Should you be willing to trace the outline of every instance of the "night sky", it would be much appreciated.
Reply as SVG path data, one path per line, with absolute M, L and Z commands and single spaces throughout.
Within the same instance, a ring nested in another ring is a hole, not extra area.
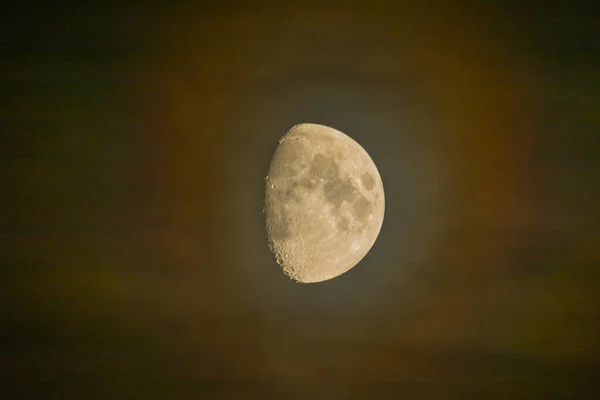
M 0 13 L 0 397 L 8 399 L 508 399 L 600 399 L 600 12 L 582 2 L 504 1 L 375 1 L 292 1 L 88 2 L 84 4 L 17 2 Z M 367 150 L 380 172 L 386 193 L 386 214 L 379 238 L 367 256 L 347 274 L 320 284 L 295 284 L 281 272 L 267 246 L 263 213 L 264 179 L 278 139 L 293 125 L 305 122 L 325 124 L 348 134 Z

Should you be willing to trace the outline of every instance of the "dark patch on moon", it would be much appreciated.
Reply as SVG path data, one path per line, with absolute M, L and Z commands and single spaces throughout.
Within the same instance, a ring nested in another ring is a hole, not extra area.
M 314 176 L 319 177 L 327 181 L 323 186 L 324 196 L 328 202 L 339 208 L 344 201 L 352 202 L 356 199 L 357 190 L 352 184 L 350 180 L 343 180 L 339 173 L 339 167 L 335 156 L 326 156 L 319 153 L 313 159 L 311 166 L 311 172 Z
M 328 182 L 324 186 L 324 193 L 325 199 L 329 202 L 333 204 L 337 207 L 340 207 L 344 201 L 350 202 L 354 200 L 356 196 L 356 189 L 347 181 L 342 181 L 338 176 L 338 179 Z
M 292 200 L 298 203 L 300 203 L 302 199 L 301 193 L 297 190 L 300 186 L 300 185 L 297 181 L 293 181 L 290 185 L 285 192 L 285 196 L 284 201 L 290 201 Z
M 347 231 L 349 227 L 349 223 L 347 218 L 343 217 L 339 220 L 339 221 L 337 225 L 339 230 L 342 231 Z
M 322 154 L 318 153 L 314 157 L 312 161 L 311 168 L 311 173 L 316 176 L 327 180 L 331 180 L 338 179 L 339 175 L 338 165 L 333 157 L 327 157 Z
M 370 174 L 366 172 L 362 174 L 361 179 L 362 183 L 366 190 L 370 190 L 369 191 L 373 189 L 375 181 L 371 174 Z
M 312 189 L 316 187 L 318 185 L 317 184 L 314 180 L 309 178 L 309 177 L 304 176 L 304 177 L 298 179 L 297 183 L 302 187 L 309 189 Z
M 362 196 L 354 203 L 353 207 L 355 214 L 357 218 L 362 224 L 366 224 L 368 221 L 368 216 L 371 214 L 373 206 L 371 202 L 363 196 Z

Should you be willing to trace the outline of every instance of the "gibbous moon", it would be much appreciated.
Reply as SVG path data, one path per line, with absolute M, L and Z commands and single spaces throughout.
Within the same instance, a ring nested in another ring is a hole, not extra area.
M 385 204 L 382 180 L 374 163 L 365 150 L 354 140 L 340 131 L 326 126 L 306 123 L 294 126 L 281 138 L 270 165 L 266 180 L 265 215 L 269 246 L 284 273 L 297 282 L 312 283 L 329 280 L 347 272 L 362 260 L 376 241 L 383 222 Z

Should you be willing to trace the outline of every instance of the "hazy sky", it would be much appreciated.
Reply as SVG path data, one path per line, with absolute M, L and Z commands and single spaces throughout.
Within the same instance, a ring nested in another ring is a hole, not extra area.
M 594 398 L 599 394 L 600 346 L 600 222 L 599 163 L 600 97 L 600 14 L 570 1 L 560 8 L 541 2 L 497 1 L 475 6 L 460 2 L 276 2 L 211 2 L 127 4 L 15 6 L 0 18 L 0 164 L 0 291 L 4 305 L 0 309 L 0 391 L 12 398 L 256 398 L 298 399 L 450 398 Z M 302 121 L 334 126 L 358 141 L 377 164 L 386 192 L 386 217 L 377 243 L 359 265 L 335 280 L 313 285 L 295 284 L 283 275 L 267 248 L 262 211 L 265 175 L 279 136 Z

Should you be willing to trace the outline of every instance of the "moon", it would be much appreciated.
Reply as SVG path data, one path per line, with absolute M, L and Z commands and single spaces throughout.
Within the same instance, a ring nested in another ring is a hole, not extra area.
M 385 207 L 383 184 L 375 164 L 366 151 L 354 140 L 340 131 L 323 125 L 305 123 L 294 126 L 281 138 L 273 156 L 266 179 L 265 202 L 264 212 L 269 246 L 283 272 L 296 282 L 313 283 L 329 280 L 342 275 L 360 262 L 374 245 L 382 226 Z

